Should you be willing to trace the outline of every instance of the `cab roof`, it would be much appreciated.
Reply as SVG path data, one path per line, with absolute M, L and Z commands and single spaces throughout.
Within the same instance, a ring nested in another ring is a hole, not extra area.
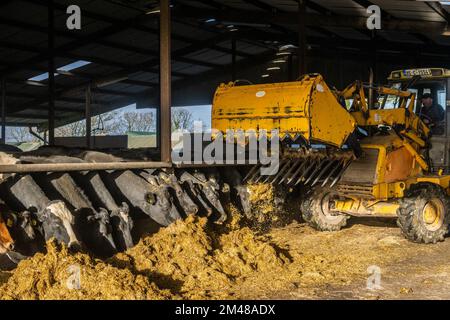
M 450 70 L 443 68 L 418 68 L 416 69 L 406 69 L 393 71 L 388 78 L 388 80 L 393 81 L 405 81 L 410 80 L 417 75 L 423 79 L 435 79 L 450 78 Z

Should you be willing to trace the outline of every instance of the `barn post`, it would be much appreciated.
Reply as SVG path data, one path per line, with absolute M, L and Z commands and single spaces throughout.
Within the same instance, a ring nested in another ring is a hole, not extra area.
M 232 40 L 232 81 L 236 81 L 237 76 L 236 63 L 236 59 L 237 41 L 236 39 L 233 35 Z
M 55 81 L 54 74 L 55 70 L 54 55 L 54 16 L 54 1 L 50 0 L 48 3 L 48 67 L 48 119 L 49 141 L 49 145 L 54 145 L 55 141 Z
M 306 53 L 307 47 L 306 49 L 307 44 L 306 39 L 306 25 L 305 21 L 306 17 L 306 0 L 299 0 L 299 8 L 298 12 L 299 18 L 299 25 L 298 34 L 299 38 L 298 49 L 298 58 L 299 76 L 306 74 Z
M 1 81 L 1 123 L 2 121 L 1 130 L 1 141 L 4 145 L 6 142 L 6 82 L 5 78 L 2 78 Z
M 288 66 L 287 70 L 288 74 L 288 81 L 294 81 L 294 73 L 295 75 L 293 68 L 293 56 L 291 53 L 288 57 Z
M 160 3 L 160 110 L 159 115 L 160 117 L 161 161 L 166 162 L 171 162 L 171 25 L 170 0 L 161 0 Z
M 92 93 L 91 89 L 91 85 L 89 84 L 86 89 L 85 104 L 85 111 L 86 131 L 86 146 L 89 150 L 90 149 L 92 148 L 91 135 L 92 130 L 91 117 L 92 117 L 91 110 L 91 100 L 92 102 L 91 93 Z

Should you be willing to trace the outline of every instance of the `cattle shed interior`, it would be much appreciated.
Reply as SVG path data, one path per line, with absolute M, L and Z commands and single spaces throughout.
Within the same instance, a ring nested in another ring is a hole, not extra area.
M 170 146 L 170 107 L 211 104 L 215 89 L 220 83 L 241 80 L 257 83 L 295 80 L 303 73 L 321 73 L 329 85 L 341 89 L 357 79 L 367 81 L 372 68 L 376 83 L 385 83 L 390 71 L 403 68 L 434 67 L 449 68 L 450 32 L 446 29 L 450 18 L 450 6 L 441 1 L 355 0 L 132 0 L 44 0 L 2 0 L 0 4 L 0 72 L 2 87 L 2 126 L 36 127 L 43 132 L 49 129 L 49 144 L 54 143 L 51 130 L 59 126 L 136 103 L 137 108 L 154 108 L 158 110 L 158 130 L 161 146 Z M 368 30 L 367 25 L 367 7 L 377 5 L 381 8 L 382 30 Z M 77 5 L 81 10 L 81 29 L 69 30 L 66 24 L 70 14 L 66 11 L 70 5 Z M 169 160 L 169 150 L 163 151 L 162 160 Z

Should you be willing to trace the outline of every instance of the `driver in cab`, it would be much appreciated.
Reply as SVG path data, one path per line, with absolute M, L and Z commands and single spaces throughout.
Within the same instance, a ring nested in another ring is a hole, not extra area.
M 434 102 L 431 94 L 427 93 L 422 96 L 421 101 L 422 105 L 419 111 L 419 116 L 423 119 L 425 124 L 430 127 L 433 134 L 440 134 L 439 124 L 445 120 L 445 113 L 444 108 L 440 105 Z

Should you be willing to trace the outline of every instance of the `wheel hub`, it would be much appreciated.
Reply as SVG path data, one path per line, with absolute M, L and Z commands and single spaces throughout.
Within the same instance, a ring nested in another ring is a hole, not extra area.
M 331 221 L 338 221 L 342 219 L 342 215 L 340 212 L 332 210 L 334 209 L 334 201 L 332 201 L 332 197 L 329 193 L 323 197 L 321 205 L 322 207 L 322 212 L 327 219 Z
M 436 218 L 438 217 L 438 213 L 435 207 L 430 203 L 429 203 L 425 206 L 424 211 L 424 220 L 427 224 L 431 224 L 435 222 Z
M 442 225 L 443 223 L 443 205 L 441 201 L 437 199 L 430 200 L 432 201 L 427 202 L 423 209 L 423 221 L 425 222 L 426 228 L 432 231 L 438 230 Z

